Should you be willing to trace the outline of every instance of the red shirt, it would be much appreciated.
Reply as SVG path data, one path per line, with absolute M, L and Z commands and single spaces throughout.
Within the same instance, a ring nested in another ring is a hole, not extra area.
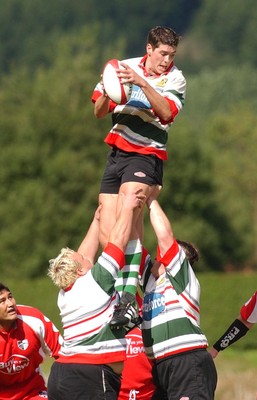
M 252 296 L 241 308 L 240 313 L 242 318 L 247 321 L 251 323 L 257 323 L 257 290 Z
M 118 400 L 149 400 L 152 396 L 155 389 L 152 379 L 152 372 L 151 374 L 152 365 L 150 361 L 146 356 L 144 350 L 141 331 L 138 327 L 136 327 L 126 335 L 127 343 L 127 358 L 124 364 L 124 368 L 122 374 L 122 380 L 121 387 L 119 395 Z
M 48 318 L 44 316 L 41 312 L 33 307 L 18 305 L 17 310 L 18 317 L 15 326 L 8 332 L 0 331 L 0 400 L 19 400 L 29 399 L 46 390 L 45 382 L 39 368 L 45 355 L 57 358 L 58 352 L 60 347 L 59 340 L 61 341 L 61 337 L 57 329 Z

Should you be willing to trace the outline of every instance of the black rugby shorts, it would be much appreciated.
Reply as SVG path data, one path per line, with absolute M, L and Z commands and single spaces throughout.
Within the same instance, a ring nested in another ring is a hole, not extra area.
M 181 398 L 188 398 L 191 400 L 214 400 L 214 396 L 217 383 L 217 371 L 213 360 L 210 354 L 206 350 L 200 349 L 181 353 L 175 356 L 165 358 L 154 363 L 152 372 L 156 387 L 166 391 L 169 400 L 177 400 Z
M 121 382 L 120 376 L 113 371 L 109 366 L 103 365 L 88 364 L 62 363 L 54 362 L 52 365 L 48 381 L 48 400 L 93 400 L 91 399 L 100 400 L 117 400 Z
M 162 186 L 163 176 L 163 161 L 153 154 L 147 155 L 131 152 L 127 152 L 114 148 L 109 154 L 100 187 L 100 193 L 114 194 L 118 194 L 121 184 L 128 182 L 139 182 L 151 186 L 158 185 Z

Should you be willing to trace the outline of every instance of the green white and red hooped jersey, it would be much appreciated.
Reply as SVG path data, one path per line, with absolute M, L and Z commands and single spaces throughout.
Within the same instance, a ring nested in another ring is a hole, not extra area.
M 241 308 L 240 313 L 243 319 L 251 323 L 257 323 L 257 290 L 253 295 Z
M 62 339 L 57 329 L 50 320 L 37 309 L 33 307 L 21 305 L 17 305 L 17 313 L 18 317 L 15 326 L 8 332 L 0 331 L 0 400 L 20 400 L 25 398 L 31 393 L 35 395 L 41 392 L 42 396 L 46 395 L 46 389 L 44 377 L 42 375 L 39 367 L 46 355 L 56 358 L 59 350 Z
M 111 330 L 109 323 L 112 317 L 115 305 L 119 302 L 119 296 L 114 287 L 118 272 L 125 264 L 125 260 L 124 253 L 117 247 L 113 244 L 109 243 L 104 250 L 91 270 L 84 275 L 79 277 L 72 286 L 64 290 L 60 290 L 58 298 L 58 305 L 63 326 L 64 343 L 60 350 L 58 362 L 67 363 L 103 364 L 124 361 L 126 357 L 126 349 L 125 328 Z M 125 254 L 131 254 L 130 263 L 139 265 L 141 258 L 141 245 L 139 241 L 135 240 L 128 243 Z
M 163 274 L 156 280 L 153 275 L 144 273 L 141 279 L 145 287 L 143 303 L 143 315 L 142 332 L 145 349 L 147 356 L 151 359 L 160 359 L 195 349 L 202 349 L 208 346 L 207 340 L 200 328 L 200 310 L 199 306 L 200 290 L 200 285 L 182 249 L 175 240 L 172 246 L 160 260 L 166 266 L 166 273 Z
M 184 104 L 186 92 L 186 81 L 181 71 L 172 63 L 169 69 L 164 74 L 151 76 L 146 71 L 144 65 L 147 56 L 134 58 L 122 60 L 127 64 L 141 76 L 160 94 L 168 100 L 172 113 L 172 118 L 169 122 L 162 121 L 160 117 L 158 116 L 140 87 L 133 85 L 131 97 L 125 105 L 118 105 L 111 101 L 109 110 L 112 114 L 113 126 L 105 139 L 106 143 L 111 146 L 115 146 L 121 150 L 143 154 L 154 154 L 162 160 L 167 160 L 167 148 L 168 132 L 176 116 L 181 110 Z M 99 81 L 94 90 L 92 96 L 92 100 L 94 103 L 103 92 L 101 83 Z

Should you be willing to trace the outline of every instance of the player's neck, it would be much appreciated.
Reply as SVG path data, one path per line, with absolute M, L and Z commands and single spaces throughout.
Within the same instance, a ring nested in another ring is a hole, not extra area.
M 16 327 L 16 321 L 3 321 L 1 322 L 0 323 L 0 332 L 7 332 L 7 333 L 11 331 L 12 329 Z

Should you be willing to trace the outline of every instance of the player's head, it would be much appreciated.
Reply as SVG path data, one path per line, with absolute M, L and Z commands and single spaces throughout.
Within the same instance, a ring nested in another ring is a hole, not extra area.
M 0 282 L 0 294 L 3 290 L 4 291 L 10 292 L 9 288 L 7 286 Z
M 56 286 L 62 289 L 66 288 L 73 284 L 78 277 L 85 274 L 91 267 L 91 264 L 89 260 L 73 250 L 67 247 L 62 249 L 59 255 L 54 259 L 49 260 L 49 264 L 48 275 Z
M 198 261 L 200 256 L 199 251 L 192 243 L 180 240 L 177 240 L 178 244 L 182 247 L 191 266 L 193 266 L 194 263 Z
M 151 45 L 153 49 L 154 49 L 160 46 L 161 44 L 166 45 L 173 47 L 177 47 L 179 43 L 179 41 L 181 37 L 172 29 L 168 27 L 156 26 L 149 31 L 147 38 L 147 43 Z
M 17 314 L 16 301 L 8 287 L 2 283 L 0 283 L 0 328 L 4 329 L 9 331 L 17 318 Z

